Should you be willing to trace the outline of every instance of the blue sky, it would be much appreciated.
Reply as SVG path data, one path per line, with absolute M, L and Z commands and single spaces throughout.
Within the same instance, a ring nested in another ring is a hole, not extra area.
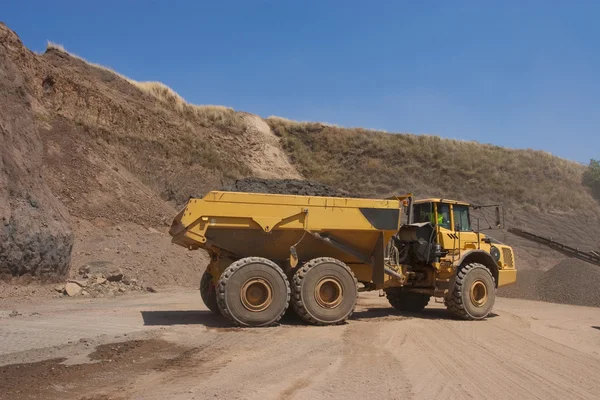
M 4 1 L 0 9 L 0 19 L 17 32 L 28 47 L 41 52 L 47 39 L 64 45 L 68 50 L 94 62 L 108 66 L 136 80 L 159 80 L 170 86 L 194 104 L 222 104 L 263 116 L 276 115 L 298 120 L 311 120 L 397 132 L 428 133 L 450 138 L 479 141 L 508 147 L 541 149 L 583 163 L 600 156 L 600 2 L 572 1 L 327 1 L 251 1 L 57 1 Z

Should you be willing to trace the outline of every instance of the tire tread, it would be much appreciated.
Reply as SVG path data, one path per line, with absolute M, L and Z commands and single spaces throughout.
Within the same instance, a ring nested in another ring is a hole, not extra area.
M 226 303 L 226 287 L 229 280 L 234 274 L 238 270 L 249 264 L 262 263 L 272 268 L 277 271 L 284 281 L 286 286 L 286 304 L 283 310 L 276 319 L 267 324 L 259 326 L 275 326 L 284 315 L 289 305 L 291 293 L 289 282 L 282 269 L 274 262 L 265 258 L 259 257 L 247 257 L 236 261 L 226 268 L 221 275 L 217 288 L 217 304 L 219 310 L 223 316 L 236 326 L 250 326 L 240 322 L 231 315 Z
M 495 289 L 495 281 L 493 276 L 489 270 L 485 265 L 478 263 L 471 263 L 463 266 L 457 273 L 453 291 L 449 293 L 444 300 L 444 302 L 447 308 L 452 314 L 461 319 L 470 320 L 483 319 L 481 318 L 476 318 L 469 314 L 463 301 L 462 295 L 464 290 L 464 282 L 467 275 L 472 271 L 478 269 L 484 269 L 490 276 Z
M 212 274 L 207 271 L 205 271 L 202 276 L 200 284 L 200 292 L 202 300 L 209 310 L 215 314 L 220 314 L 217 302 L 217 288 L 215 285 L 213 294 L 211 296 L 209 289 L 213 278 Z
M 351 311 L 343 320 L 331 323 L 319 320 L 310 315 L 302 300 L 302 281 L 311 269 L 318 265 L 326 262 L 335 264 L 345 269 L 349 273 L 353 280 L 356 287 L 357 299 L 358 297 L 358 282 L 352 270 L 344 263 L 334 258 L 328 257 L 321 257 L 313 259 L 301 266 L 299 270 L 294 275 L 292 283 L 292 306 L 296 314 L 303 320 L 308 323 L 321 326 L 330 325 L 339 325 L 345 323 L 348 318 L 353 314 L 356 304 L 354 306 Z

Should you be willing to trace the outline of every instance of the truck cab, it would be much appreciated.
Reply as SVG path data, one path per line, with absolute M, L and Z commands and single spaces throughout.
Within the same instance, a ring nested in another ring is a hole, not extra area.
M 499 206 L 476 206 L 463 202 L 438 198 L 415 200 L 409 207 L 407 223 L 403 224 L 394 238 L 394 244 L 387 259 L 390 269 L 394 270 L 394 265 L 400 264 L 402 278 L 396 279 L 390 278 L 384 290 L 389 301 L 397 309 L 411 311 L 419 311 L 427 305 L 431 297 L 442 298 L 448 310 L 456 316 L 463 319 L 482 319 L 489 315 L 495 301 L 496 288 L 516 282 L 516 272 L 512 248 L 480 232 L 479 221 L 472 218 L 471 211 L 475 209 L 480 210 L 485 221 L 491 207 L 496 207 L 496 226 L 501 227 Z
M 488 206 L 478 206 L 463 202 L 438 198 L 415 200 L 413 205 L 412 222 L 417 223 L 428 222 L 435 226 L 437 242 L 445 254 L 440 258 L 439 265 L 433 265 L 438 271 L 438 281 L 449 279 L 454 274 L 456 269 L 468 263 L 477 263 L 485 265 L 493 275 L 497 287 L 510 284 L 516 282 L 516 272 L 513 251 L 511 247 L 503 244 L 497 240 L 480 232 L 478 220 L 472 220 L 471 209 L 495 208 L 495 228 L 501 228 L 500 211 L 500 206 L 496 205 Z M 440 289 L 445 285 L 441 284 Z

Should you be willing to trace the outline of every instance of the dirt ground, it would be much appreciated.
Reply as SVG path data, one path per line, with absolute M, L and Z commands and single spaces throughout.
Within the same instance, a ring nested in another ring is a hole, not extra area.
M 421 314 L 403 315 L 390 308 L 385 300 L 374 293 L 361 294 L 357 311 L 347 325 L 315 328 L 289 320 L 277 327 L 260 329 L 231 328 L 204 308 L 197 291 L 173 289 L 154 294 L 132 294 L 120 298 L 84 299 L 32 299 L 26 304 L 16 299 L 0 300 L 0 399 L 201 399 L 216 398 L 239 399 L 284 399 L 369 398 L 375 395 L 382 399 L 486 398 L 495 399 L 597 399 L 600 388 L 600 309 L 502 298 L 498 299 L 494 315 L 485 321 L 471 322 L 452 320 L 441 305 L 433 303 Z

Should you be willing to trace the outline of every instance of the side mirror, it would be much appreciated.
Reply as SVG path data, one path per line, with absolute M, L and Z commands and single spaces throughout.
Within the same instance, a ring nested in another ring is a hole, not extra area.
M 499 206 L 496 206 L 495 210 L 496 218 L 496 227 L 500 228 L 501 226 L 500 208 Z

